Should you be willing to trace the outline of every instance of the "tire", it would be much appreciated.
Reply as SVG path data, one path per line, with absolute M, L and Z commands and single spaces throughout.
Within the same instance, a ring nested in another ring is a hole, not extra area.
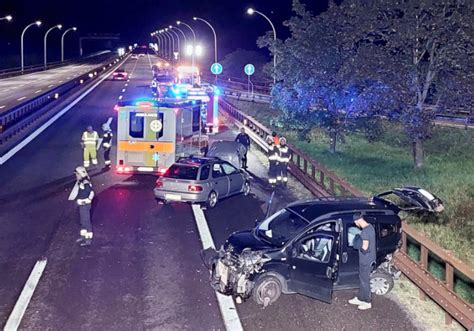
M 280 282 L 276 277 L 272 276 L 261 276 L 257 281 L 252 291 L 252 298 L 259 304 L 265 307 L 272 304 L 277 301 L 280 296 L 282 292 L 282 286 Z
M 244 196 L 248 196 L 250 192 L 251 189 L 250 184 L 248 181 L 245 181 L 242 189 L 242 192 Z
M 392 289 L 394 285 L 394 281 L 393 277 L 389 274 L 384 272 L 374 272 L 374 273 L 370 275 L 370 286 L 371 292 L 377 295 L 385 295 L 389 293 Z
M 215 207 L 218 201 L 218 196 L 216 192 L 215 191 L 211 191 L 207 199 L 206 204 L 207 208 L 211 209 Z

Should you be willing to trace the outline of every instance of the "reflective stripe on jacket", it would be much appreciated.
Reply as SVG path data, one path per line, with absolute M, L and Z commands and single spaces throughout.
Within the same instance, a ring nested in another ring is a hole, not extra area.
M 281 146 L 279 149 L 279 156 L 278 161 L 283 163 L 287 163 L 290 161 L 291 155 L 289 148 L 286 146 Z
M 98 134 L 95 130 L 94 132 L 90 133 L 86 131 L 82 134 L 82 142 L 87 145 L 95 145 L 97 142 L 99 138 Z

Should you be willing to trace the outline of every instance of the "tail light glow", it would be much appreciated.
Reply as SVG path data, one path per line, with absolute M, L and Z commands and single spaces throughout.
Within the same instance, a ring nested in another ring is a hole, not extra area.
M 163 187 L 163 183 L 162 181 L 158 179 L 155 184 L 156 184 L 155 187 L 157 188 L 161 188 Z
M 199 185 L 189 185 L 188 187 L 188 191 L 193 192 L 201 192 L 203 189 L 203 187 Z

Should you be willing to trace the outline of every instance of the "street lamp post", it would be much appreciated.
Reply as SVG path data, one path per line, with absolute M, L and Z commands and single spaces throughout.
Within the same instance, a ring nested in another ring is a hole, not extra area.
M 173 55 L 175 47 L 175 42 L 174 35 L 171 33 L 169 28 L 165 28 L 165 33 L 170 37 L 171 41 L 170 59 L 170 61 L 173 61 L 174 56 Z
M 162 54 L 165 59 L 167 58 L 167 54 L 168 50 L 167 50 L 169 42 L 169 38 L 168 37 L 164 35 L 164 30 L 160 30 L 159 32 L 161 36 L 163 39 L 163 50 Z
M 185 47 L 187 43 L 187 39 L 185 34 L 182 30 L 175 26 L 172 27 L 177 30 L 183 35 L 184 43 L 181 51 L 182 53 L 183 55 L 185 51 Z
M 179 57 L 180 51 L 180 40 L 179 36 L 177 32 L 173 31 L 173 27 L 171 24 L 169 27 L 170 30 L 169 31 L 173 33 L 176 36 L 177 40 L 177 50 L 178 56 L 176 58 L 177 62 Z
M 171 62 L 172 58 L 172 49 L 174 49 L 174 39 L 172 35 L 168 32 L 168 28 L 167 28 L 163 30 L 163 34 L 168 38 L 168 58 Z
M 7 15 L 3 17 L 0 17 L 0 21 L 3 20 L 11 21 L 13 18 L 11 15 Z
M 158 35 L 158 31 L 155 31 L 150 34 L 151 36 L 156 38 L 158 43 L 158 54 L 160 54 L 162 47 L 162 45 L 161 36 Z
M 61 62 L 64 62 L 64 39 L 66 34 L 70 31 L 77 31 L 77 28 L 75 27 L 73 27 L 68 29 L 62 34 L 61 39 Z
M 273 30 L 274 37 L 274 41 L 276 41 L 277 37 L 276 34 L 276 30 L 273 23 L 272 22 L 266 15 L 261 12 L 256 10 L 252 8 L 248 8 L 247 10 L 247 14 L 249 15 L 253 15 L 255 13 L 259 14 L 267 20 L 271 26 Z M 276 54 L 275 49 L 273 53 L 274 71 L 274 76 L 273 74 L 274 85 L 276 82 Z
M 34 25 L 37 25 L 38 27 L 41 25 L 41 21 L 37 21 L 35 22 L 30 24 L 26 26 L 22 32 L 21 37 L 21 70 L 22 74 L 24 70 L 24 35 L 27 29 Z
M 206 20 L 199 17 L 193 17 L 193 20 L 197 21 L 201 21 L 208 25 L 211 29 L 213 33 L 214 37 L 214 63 L 216 63 L 218 62 L 217 51 L 217 39 L 216 32 L 213 26 Z M 217 79 L 218 75 L 215 75 L 215 80 L 217 83 Z
M 192 54 L 192 65 L 194 68 L 195 64 L 195 52 L 196 40 L 196 36 L 195 32 L 192 28 L 192 27 L 185 23 L 181 21 L 176 21 L 177 25 L 183 25 L 190 29 L 193 35 L 193 44 L 192 46 L 193 50 L 191 56 Z M 193 70 L 192 77 L 192 85 L 194 85 L 194 72 Z
M 44 66 L 45 70 L 47 66 L 47 37 L 50 32 L 56 28 L 61 29 L 62 27 L 63 26 L 59 24 L 52 27 L 45 33 L 44 40 Z

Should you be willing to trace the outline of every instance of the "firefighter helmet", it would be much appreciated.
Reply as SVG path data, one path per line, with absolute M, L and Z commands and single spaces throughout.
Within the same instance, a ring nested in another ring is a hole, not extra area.
M 87 178 L 89 177 L 87 171 L 85 167 L 81 166 L 80 166 L 75 169 L 75 174 L 79 175 L 82 178 Z
M 280 144 L 281 144 L 285 145 L 287 142 L 286 138 L 285 137 L 281 137 L 280 140 Z
M 268 145 L 273 144 L 273 142 L 274 142 L 272 137 L 270 136 L 271 135 L 267 136 L 266 141 Z
M 107 121 L 106 123 L 102 124 L 102 130 L 105 131 L 111 131 L 110 125 Z

